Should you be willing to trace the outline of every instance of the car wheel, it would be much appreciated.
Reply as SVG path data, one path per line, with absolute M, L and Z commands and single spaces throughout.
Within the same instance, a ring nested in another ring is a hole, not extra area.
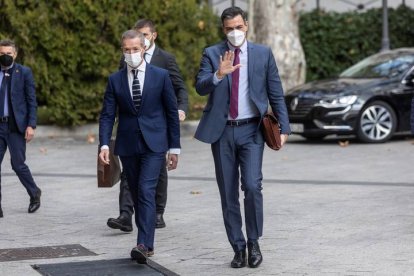
M 384 142 L 390 139 L 394 133 L 396 128 L 397 122 L 396 116 L 394 111 L 391 106 L 384 102 L 380 101 L 374 101 L 366 106 L 361 113 L 359 120 L 357 137 L 362 141 L 370 143 L 379 143 Z
M 304 134 L 301 136 L 305 138 L 309 141 L 313 142 L 317 142 L 323 140 L 326 135 L 319 135 L 313 134 L 315 135 L 309 134 Z

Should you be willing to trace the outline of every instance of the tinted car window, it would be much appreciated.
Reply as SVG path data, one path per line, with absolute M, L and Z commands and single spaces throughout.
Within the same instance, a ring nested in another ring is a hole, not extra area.
M 414 64 L 414 55 L 410 54 L 397 56 L 394 54 L 378 54 L 365 59 L 353 66 L 343 72 L 339 77 L 358 78 L 367 78 L 390 77 L 395 77 L 400 75 L 403 73 Z

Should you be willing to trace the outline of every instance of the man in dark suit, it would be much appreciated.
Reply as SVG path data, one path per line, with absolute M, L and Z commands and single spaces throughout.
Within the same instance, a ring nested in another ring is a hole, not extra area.
M 188 94 L 186 90 L 184 82 L 182 78 L 174 56 L 155 45 L 155 41 L 157 37 L 155 25 L 151 20 L 145 19 L 141 19 L 136 22 L 134 29 L 143 34 L 145 38 L 146 50 L 144 57 L 147 63 L 168 70 L 174 89 L 177 100 L 179 116 L 180 121 L 184 121 L 186 116 L 186 112 L 188 108 Z M 120 214 L 118 218 L 108 218 L 107 225 L 112 228 L 127 232 L 132 231 L 132 226 L 133 204 L 127 182 L 124 175 L 122 173 L 121 178 L 119 200 L 119 204 Z M 161 169 L 156 192 L 156 228 L 164 228 L 166 225 L 163 215 L 165 210 L 167 199 L 168 176 L 166 167 L 164 164 Z M 120 69 L 126 66 L 123 57 L 120 63 Z
M 1 67 L 0 80 L 1 85 L 0 92 L 0 165 L 3 160 L 5 152 L 9 148 L 12 168 L 25 188 L 30 197 L 28 212 L 33 214 L 40 206 L 40 201 L 41 191 L 37 186 L 34 181 L 29 168 L 25 163 L 26 157 L 26 143 L 31 141 L 34 136 L 37 118 L 36 113 L 37 106 L 34 81 L 31 70 L 28 67 L 15 63 L 17 52 L 16 46 L 14 42 L 10 40 L 0 40 L 0 63 Z M 0 182 L 0 217 L 3 217 L 3 212 L 1 206 L 1 180 Z
M 276 64 L 271 49 L 262 45 L 250 43 L 246 39 L 246 34 L 248 29 L 246 13 L 238 7 L 232 7 L 223 11 L 221 16 L 223 32 L 227 36 L 227 40 L 205 49 L 202 58 L 196 82 L 196 90 L 200 95 L 209 97 L 200 122 L 194 137 L 203 142 L 210 143 L 215 165 L 216 177 L 220 193 L 224 222 L 228 239 L 235 253 L 230 267 L 237 268 L 246 266 L 246 244 L 248 251 L 248 263 L 250 267 L 258 267 L 263 260 L 258 241 L 263 229 L 262 164 L 264 145 L 264 140 L 260 127 L 261 121 L 268 108 L 268 103 L 280 122 L 282 137 L 282 144 L 284 144 L 290 132 L 287 111 L 284 100 L 284 95 Z M 241 181 L 241 188 L 244 192 L 244 207 L 247 242 L 242 230 L 242 220 L 239 199 L 239 177 Z
M 104 98 L 103 106 L 99 122 L 99 134 L 101 150 L 99 157 L 102 162 L 109 164 L 109 144 L 116 115 L 118 114 L 118 125 L 114 153 L 120 157 L 129 186 L 134 204 L 136 226 L 138 230 L 137 245 L 131 252 L 131 257 L 141 263 L 146 263 L 146 258 L 153 254 L 156 212 L 155 201 L 155 192 L 160 170 L 165 163 L 165 157 L 168 150 L 167 161 L 168 170 L 176 168 L 180 151 L 180 134 L 178 114 L 176 99 L 168 71 L 148 64 L 143 60 L 145 42 L 142 34 L 134 30 L 128 30 L 122 36 L 122 47 L 126 62 L 128 66 L 111 75 L 109 79 Z

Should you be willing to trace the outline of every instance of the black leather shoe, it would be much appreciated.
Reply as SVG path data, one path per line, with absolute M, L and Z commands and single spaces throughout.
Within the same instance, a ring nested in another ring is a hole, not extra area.
M 147 262 L 148 250 L 144 245 L 140 244 L 138 246 L 133 248 L 131 251 L 130 256 L 131 254 L 131 259 L 135 260 L 140 264 L 146 264 Z
M 161 213 L 157 213 L 156 216 L 156 224 L 155 228 L 165 228 L 166 226 L 166 224 L 163 218 L 163 214 Z
M 3 217 L 3 212 L 1 206 L 0 209 L 0 218 Z
M 37 194 L 33 197 L 30 198 L 30 202 L 28 210 L 28 213 L 33 213 L 39 209 L 41 204 L 40 198 L 41 196 L 41 191 L 39 188 Z
M 111 228 L 115 229 L 119 229 L 124 232 L 132 232 L 133 230 L 131 219 L 129 219 L 121 215 L 117 218 L 109 218 L 107 222 L 107 225 Z
M 241 250 L 236 252 L 235 253 L 234 257 L 231 263 L 231 267 L 234 268 L 241 268 L 246 266 L 246 252 L 245 250 Z
M 255 268 L 259 266 L 262 262 L 263 258 L 261 253 L 258 241 L 253 241 L 255 242 L 249 242 L 247 243 L 248 249 L 248 263 L 251 268 Z

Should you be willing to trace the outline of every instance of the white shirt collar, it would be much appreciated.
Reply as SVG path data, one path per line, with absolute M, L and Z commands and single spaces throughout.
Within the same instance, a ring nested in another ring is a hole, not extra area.
M 156 45 L 155 47 L 155 41 L 152 46 L 147 50 L 146 51 L 145 53 L 151 56 L 153 56 Z
M 247 52 L 247 46 L 248 42 L 247 39 L 246 39 L 243 44 L 239 47 L 238 48 L 240 49 L 241 53 L 243 53 Z M 230 50 L 233 51 L 237 48 L 232 45 L 227 41 L 227 44 Z
M 127 67 L 128 69 L 129 74 L 132 70 L 137 69 L 139 70 L 137 71 L 144 72 L 145 72 L 146 68 L 146 64 L 147 64 L 145 60 L 143 60 L 143 61 L 137 68 L 133 68 L 128 65 Z
M 1 71 L 8 70 L 14 66 L 14 61 L 10 66 L 6 67 L 1 66 Z

